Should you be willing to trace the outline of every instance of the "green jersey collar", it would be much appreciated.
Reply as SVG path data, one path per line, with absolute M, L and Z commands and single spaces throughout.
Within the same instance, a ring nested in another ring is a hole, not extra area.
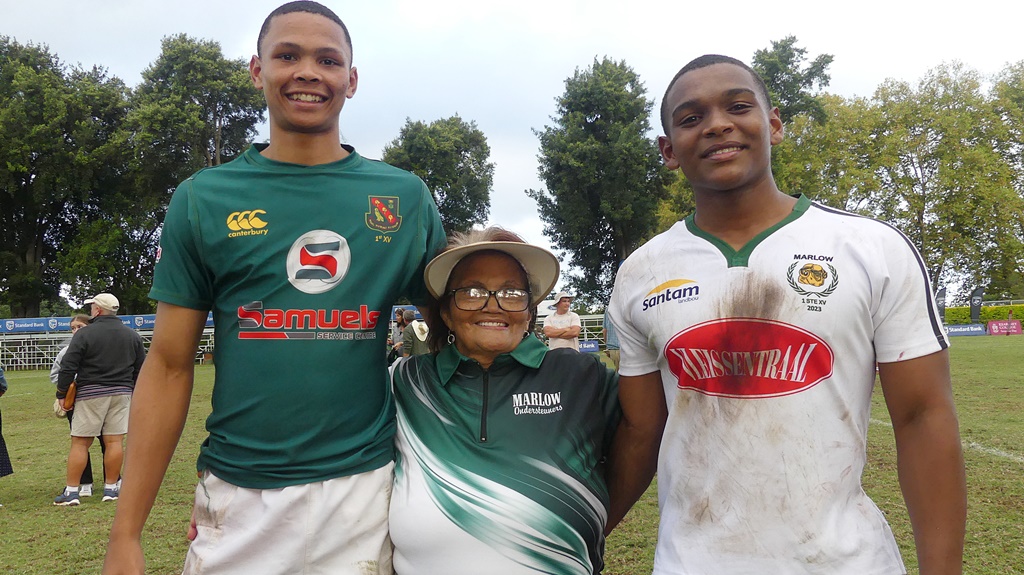
M 801 193 L 797 198 L 797 202 L 793 208 L 791 213 L 779 222 L 763 231 L 753 238 L 738 251 L 733 249 L 730 245 L 718 238 L 700 229 L 695 222 L 695 212 L 690 214 L 685 220 L 685 224 L 690 233 L 707 241 L 718 248 L 729 262 L 729 267 L 746 267 L 752 251 L 765 239 L 784 226 L 802 216 L 811 205 L 811 201 Z
M 346 144 L 342 144 L 342 147 L 349 152 L 349 155 L 339 160 L 325 164 L 319 164 L 310 166 L 273 160 L 262 156 L 261 152 L 270 145 L 266 143 L 254 143 L 244 152 L 244 156 L 247 162 L 263 167 L 285 167 L 310 171 L 333 171 L 338 169 L 358 165 L 362 160 L 361 156 L 356 152 L 353 146 Z
M 491 369 L 514 361 L 526 367 L 535 369 L 540 367 L 548 350 L 547 346 L 532 335 L 522 340 L 512 352 L 499 355 L 492 364 Z M 446 385 L 455 373 L 462 362 L 471 362 L 478 365 L 476 361 L 461 354 L 454 344 L 443 347 L 436 357 L 435 362 L 441 385 Z

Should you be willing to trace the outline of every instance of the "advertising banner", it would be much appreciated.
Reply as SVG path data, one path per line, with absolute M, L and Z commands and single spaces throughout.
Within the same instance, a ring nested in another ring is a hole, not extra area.
M 1022 334 L 1021 323 L 1019 320 L 997 320 L 988 322 L 988 332 L 992 335 L 1018 335 Z
M 20 318 L 0 320 L 0 333 L 35 333 L 58 332 L 70 332 L 70 317 L 49 317 L 47 318 Z M 155 313 L 145 315 L 131 315 L 117 316 L 124 325 L 136 330 L 152 330 L 155 324 Z M 212 313 L 207 316 L 206 327 L 213 327 Z
M 944 326 L 948 336 L 974 336 L 987 335 L 986 326 L 982 324 L 969 324 L 965 325 L 952 325 Z
M 978 323 L 980 320 L 980 311 L 982 303 L 984 291 L 984 287 L 978 287 L 972 292 L 970 300 L 970 315 L 972 323 Z

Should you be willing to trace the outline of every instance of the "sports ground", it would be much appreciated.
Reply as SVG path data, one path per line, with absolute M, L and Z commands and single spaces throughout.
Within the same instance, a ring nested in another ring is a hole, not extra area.
M 1024 336 L 984 336 L 953 338 L 951 365 L 968 475 L 968 520 L 964 573 L 975 575 L 1024 574 Z M 63 486 L 68 442 L 67 423 L 52 416 L 53 390 L 45 371 L 7 372 L 10 389 L 0 400 L 4 432 L 16 473 L 0 480 L 0 531 L 3 535 L 0 573 L 39 575 L 99 573 L 115 503 L 102 503 L 98 497 L 86 498 L 79 507 L 65 508 L 51 506 L 52 499 Z M 144 536 L 149 574 L 178 574 L 187 547 L 186 532 L 195 481 L 194 459 L 204 435 L 203 422 L 208 411 L 214 366 L 200 366 L 188 422 Z M 896 478 L 895 451 L 889 420 L 880 391 L 876 388 L 869 438 L 869 454 L 864 487 L 886 514 L 902 550 L 909 573 L 917 573 L 912 536 Z M 653 486 L 607 542 L 605 574 L 637 575 L 650 573 L 657 527 L 657 494 Z M 91 452 L 98 475 L 100 462 L 98 445 Z

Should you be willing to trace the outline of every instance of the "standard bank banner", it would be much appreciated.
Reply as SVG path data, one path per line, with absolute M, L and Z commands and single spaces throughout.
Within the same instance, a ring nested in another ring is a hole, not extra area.
M 988 335 L 984 324 L 965 324 L 963 325 L 949 325 L 945 326 L 946 332 L 948 336 L 973 336 Z
M 48 318 L 21 318 L 0 320 L 0 333 L 29 333 L 70 332 L 70 317 L 50 317 Z M 153 330 L 155 323 L 155 313 L 145 315 L 133 315 L 117 316 L 124 325 L 136 330 Z M 206 327 L 213 327 L 212 313 L 207 316 Z

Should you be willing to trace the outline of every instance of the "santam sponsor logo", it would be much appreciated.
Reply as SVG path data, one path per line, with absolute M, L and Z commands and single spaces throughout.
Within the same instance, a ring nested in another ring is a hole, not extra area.
M 674 279 L 663 283 L 653 289 L 648 293 L 643 302 L 642 310 L 646 311 L 658 305 L 668 302 L 673 302 L 680 303 L 694 301 L 698 300 L 700 292 L 699 286 L 694 280 L 684 279 Z
M 679 388 L 692 390 L 709 395 L 739 398 L 760 398 L 784 396 L 807 390 L 832 375 L 835 354 L 824 340 L 801 328 L 778 321 L 755 318 L 726 318 L 697 324 L 677 334 L 666 345 L 665 354 L 670 369 L 677 378 Z
M 318 339 L 353 340 L 376 339 L 375 329 L 380 315 L 379 311 L 371 310 L 365 305 L 360 305 L 358 310 L 318 309 L 263 309 L 263 301 L 255 301 L 238 308 L 239 339 L 301 339 L 305 340 Z

